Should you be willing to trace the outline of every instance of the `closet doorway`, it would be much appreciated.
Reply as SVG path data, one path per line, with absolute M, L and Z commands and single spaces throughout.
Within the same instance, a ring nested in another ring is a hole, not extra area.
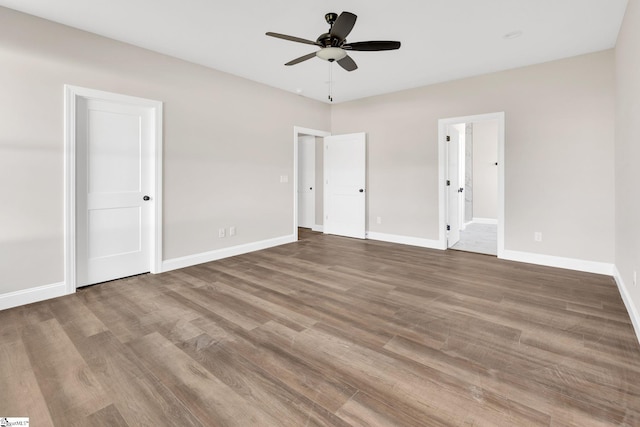
M 504 200 L 503 172 L 504 168 L 504 113 L 491 114 L 445 119 L 439 121 L 442 145 L 441 162 L 441 173 L 444 183 L 443 200 L 444 238 L 443 247 L 450 249 L 481 253 L 496 256 L 500 256 L 504 247 L 504 224 L 503 220 Z

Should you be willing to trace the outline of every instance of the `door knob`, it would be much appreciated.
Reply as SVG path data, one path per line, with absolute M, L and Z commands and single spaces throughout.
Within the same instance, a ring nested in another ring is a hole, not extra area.
M 145 201 L 149 201 L 150 199 L 150 197 L 146 195 L 143 197 L 144 202 Z

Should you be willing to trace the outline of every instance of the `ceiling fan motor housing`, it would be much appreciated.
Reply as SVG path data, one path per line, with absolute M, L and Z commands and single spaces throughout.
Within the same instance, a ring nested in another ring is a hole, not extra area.
M 341 47 L 343 43 L 347 40 L 341 40 L 333 35 L 332 37 L 330 33 L 324 33 L 318 37 L 317 42 L 323 46 L 324 47 Z

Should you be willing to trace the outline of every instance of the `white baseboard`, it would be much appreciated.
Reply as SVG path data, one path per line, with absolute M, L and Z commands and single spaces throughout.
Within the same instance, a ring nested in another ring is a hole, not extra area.
M 489 218 L 478 218 L 474 217 L 471 222 L 473 223 L 484 224 L 488 224 L 497 225 L 497 219 Z
M 414 237 L 390 234 L 375 232 L 367 232 L 367 237 L 368 239 L 408 245 L 442 250 L 447 248 L 442 247 L 442 243 L 438 240 L 434 240 Z
M 48 285 L 40 286 L 18 291 L 0 294 L 0 310 L 1 310 L 37 302 L 66 295 L 67 295 L 67 290 L 65 282 Z
M 559 257 L 547 255 L 532 253 L 509 250 L 504 250 L 500 257 L 502 259 L 540 265 L 567 269 L 605 275 L 613 276 L 614 270 L 614 265 L 610 263 L 606 263 L 569 258 Z
M 317 224 L 312 227 L 312 231 L 317 232 L 323 232 L 323 225 L 317 225 Z
M 166 260 L 162 262 L 162 272 L 164 272 L 222 259 L 285 244 L 298 241 L 294 235 L 289 235 L 281 237 L 240 245 L 183 257 Z
M 614 266 L 614 272 L 613 276 L 615 280 L 619 290 L 621 296 L 631 320 L 637 339 L 640 344 L 640 314 L 632 299 L 627 290 L 627 288 L 616 266 Z

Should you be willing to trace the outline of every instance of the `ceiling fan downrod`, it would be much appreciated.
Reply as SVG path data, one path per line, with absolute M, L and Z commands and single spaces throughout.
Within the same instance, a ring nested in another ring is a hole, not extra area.
M 328 24 L 332 27 L 333 27 L 333 25 L 337 19 L 339 14 L 331 12 L 325 15 L 325 19 Z

